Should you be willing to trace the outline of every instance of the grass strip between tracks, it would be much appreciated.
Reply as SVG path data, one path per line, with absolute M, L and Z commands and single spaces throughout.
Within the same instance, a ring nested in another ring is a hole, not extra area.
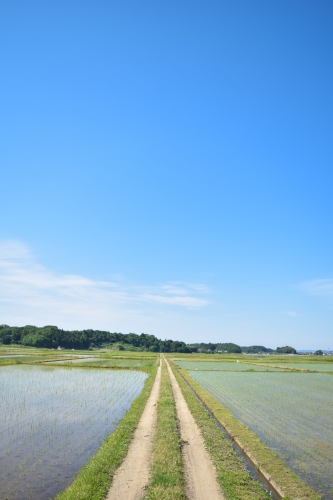
M 160 394 L 158 406 L 157 421 L 157 427 L 154 440 L 153 453 L 153 459 L 151 473 L 151 481 L 146 494 L 145 499 L 154 500 L 182 500 L 186 498 L 185 493 L 185 483 L 183 473 L 183 465 L 181 449 L 182 444 L 179 436 L 179 432 L 177 420 L 176 407 L 173 395 L 171 383 L 164 359 L 163 361 Z
M 208 449 L 218 472 L 218 478 L 226 500 L 242 499 L 250 500 L 271 498 L 262 492 L 259 482 L 254 480 L 246 469 L 240 457 L 235 453 L 230 444 L 223 436 L 221 432 L 192 392 L 186 383 L 187 382 L 198 397 L 210 411 L 231 437 L 251 460 L 257 470 L 268 478 L 270 483 L 280 493 L 282 498 L 292 500 L 320 500 L 321 496 L 315 492 L 298 476 L 246 426 L 235 418 L 225 407 L 216 401 L 213 397 L 191 378 L 185 370 L 179 369 L 171 362 L 173 370 L 187 402 L 202 432 Z
M 157 364 L 150 369 L 150 376 L 146 381 L 143 389 L 141 393 L 134 401 L 128 411 L 119 423 L 115 431 L 109 435 L 97 452 L 86 465 L 81 468 L 73 482 L 67 489 L 56 496 L 56 500 L 104 500 L 111 484 L 113 476 L 116 470 L 121 464 L 125 457 L 134 432 L 137 426 L 144 409 L 152 388 L 155 379 L 157 368 Z

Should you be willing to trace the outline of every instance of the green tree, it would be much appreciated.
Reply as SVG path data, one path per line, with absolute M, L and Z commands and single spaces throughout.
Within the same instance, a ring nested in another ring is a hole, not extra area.
M 297 354 L 297 352 L 295 348 L 288 346 L 284 346 L 286 347 L 277 347 L 276 352 L 278 354 Z

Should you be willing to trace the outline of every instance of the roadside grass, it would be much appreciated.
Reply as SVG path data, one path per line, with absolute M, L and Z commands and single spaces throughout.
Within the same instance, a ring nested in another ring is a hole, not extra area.
M 150 376 L 147 380 L 141 393 L 132 404 L 130 409 L 119 423 L 115 431 L 109 435 L 95 455 L 90 460 L 86 465 L 82 467 L 72 483 L 67 489 L 56 496 L 56 500 L 104 500 L 106 496 L 116 470 L 121 464 L 127 453 L 130 442 L 137 426 L 151 391 L 153 383 L 155 379 L 157 368 L 157 364 L 150 369 Z
M 186 498 L 185 491 L 185 484 L 183 472 L 183 465 L 181 449 L 182 444 L 179 435 L 175 402 L 173 395 L 171 383 L 164 359 L 163 361 L 160 394 L 158 403 L 157 426 L 153 448 L 153 459 L 151 473 L 151 480 L 145 498 L 147 500 L 182 500 Z
M 232 438 L 255 464 L 257 469 L 267 477 L 272 485 L 282 493 L 282 497 L 286 500 L 320 500 L 321 496 L 316 493 L 302 480 L 260 440 L 258 436 L 235 418 L 228 410 L 215 400 L 212 396 L 193 380 L 185 370 L 178 370 L 175 364 L 171 362 L 174 373 L 183 392 L 185 398 L 202 432 L 209 452 L 217 469 L 219 482 L 227 500 L 253 500 L 271 498 L 261 488 L 260 483 L 254 480 L 246 469 L 241 459 L 232 448 L 231 444 L 223 437 L 221 432 L 192 392 L 189 385 L 198 397 Z

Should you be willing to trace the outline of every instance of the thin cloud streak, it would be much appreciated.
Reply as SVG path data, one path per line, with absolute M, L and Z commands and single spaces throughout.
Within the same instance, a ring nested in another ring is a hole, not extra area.
M 148 293 L 144 293 L 141 297 L 142 300 L 146 300 L 149 302 L 154 302 L 171 305 L 176 305 L 185 307 L 190 308 L 199 308 L 207 305 L 208 301 L 204 299 L 197 298 L 189 296 L 171 296 L 171 297 L 159 295 L 153 295 Z
M 318 279 L 314 280 L 310 280 L 299 284 L 298 288 L 303 291 L 311 295 L 322 296 L 326 298 L 333 298 L 333 279 Z
M 20 242 L 7 241 L 0 244 L 0 306 L 1 322 L 16 323 L 27 321 L 37 324 L 44 322 L 67 326 L 69 324 L 83 327 L 103 325 L 109 325 L 109 329 L 116 320 L 118 324 L 123 319 L 132 318 L 133 322 L 161 314 L 165 314 L 165 308 L 192 309 L 201 309 L 209 303 L 203 295 L 209 293 L 205 285 L 197 284 L 187 284 L 176 282 L 169 283 L 158 286 L 126 286 L 113 281 L 92 280 L 83 276 L 67 274 L 57 274 L 37 263 L 28 247 Z

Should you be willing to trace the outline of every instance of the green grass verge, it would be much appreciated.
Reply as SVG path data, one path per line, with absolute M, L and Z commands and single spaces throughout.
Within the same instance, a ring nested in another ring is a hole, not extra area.
M 116 429 L 104 442 L 97 452 L 84 467 L 82 467 L 71 485 L 63 492 L 58 494 L 56 500 L 104 500 L 111 484 L 115 471 L 121 464 L 126 455 L 134 432 L 137 426 L 151 391 L 156 374 L 157 368 L 156 364 L 150 371 L 151 375 L 146 381 L 143 389 L 141 393 L 133 402 L 130 409 L 120 422 Z
M 165 362 L 163 360 L 160 394 L 158 405 L 157 426 L 154 442 L 153 453 L 153 459 L 151 473 L 151 481 L 145 499 L 154 500 L 182 500 L 186 498 L 185 491 L 185 483 L 183 473 L 183 466 L 181 450 L 181 442 L 177 422 L 176 408 L 171 385 Z
M 262 442 L 256 434 L 238 420 L 222 405 L 216 401 L 213 397 L 191 378 L 185 370 L 177 370 L 175 364 L 170 363 L 181 387 L 185 397 L 202 431 L 213 460 L 218 470 L 218 478 L 225 496 L 227 500 L 240 499 L 254 500 L 269 497 L 260 492 L 259 482 L 251 480 L 240 459 L 233 451 L 228 457 L 226 444 L 224 444 L 224 451 L 217 445 L 218 433 L 214 432 L 213 427 L 217 428 L 212 420 L 192 393 L 185 381 L 189 384 L 195 393 L 211 412 L 219 423 L 226 429 L 228 433 L 257 464 L 257 468 L 266 474 L 271 480 L 283 493 L 283 498 L 291 500 L 320 500 L 321 496 L 315 492 L 301 479 L 271 450 Z M 220 444 L 228 442 L 220 438 Z M 239 473 L 239 480 L 236 479 Z M 228 444 L 230 449 L 232 445 Z

